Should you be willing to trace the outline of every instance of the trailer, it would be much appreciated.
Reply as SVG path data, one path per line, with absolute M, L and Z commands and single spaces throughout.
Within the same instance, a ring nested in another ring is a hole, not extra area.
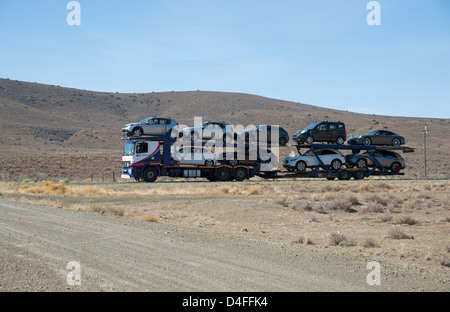
M 125 142 L 124 153 L 122 159 L 122 168 L 121 179 L 134 179 L 140 182 L 154 182 L 158 177 L 163 176 L 178 178 L 205 178 L 210 181 L 242 181 L 256 176 L 267 179 L 325 178 L 331 180 L 335 179 L 344 180 L 354 179 L 359 180 L 373 175 L 384 176 L 405 175 L 401 172 L 393 172 L 383 166 L 372 152 L 379 150 L 402 150 L 406 152 L 413 152 L 414 148 L 406 147 L 345 145 L 325 144 L 295 145 L 299 153 L 302 148 L 311 149 L 314 156 L 318 161 L 318 165 L 310 171 L 300 172 L 291 172 L 280 170 L 267 170 L 265 161 L 257 154 L 257 160 L 254 165 L 243 165 L 215 164 L 211 166 L 203 165 L 181 165 L 172 157 L 172 148 L 176 140 L 170 137 L 170 131 L 163 136 L 145 137 L 135 137 L 121 138 Z M 351 150 L 354 154 L 363 151 L 369 151 L 367 156 L 371 158 L 375 165 L 371 168 L 358 168 L 342 167 L 338 170 L 331 169 L 323 163 L 316 151 L 321 149 Z M 250 144 L 224 144 L 223 142 L 213 145 L 217 147 L 252 148 Z M 208 142 L 184 142 L 182 146 L 208 146 Z
M 294 145 L 299 153 L 302 148 L 310 149 L 318 161 L 318 165 L 314 167 L 311 171 L 301 172 L 288 172 L 279 170 L 271 172 L 257 172 L 256 175 L 266 179 L 285 179 L 308 178 L 325 178 L 329 180 L 337 179 L 342 180 L 348 180 L 352 178 L 356 180 L 360 180 L 370 176 L 401 176 L 405 173 L 396 171 L 392 171 L 382 165 L 377 157 L 372 153 L 378 150 L 387 151 L 401 150 L 405 153 L 414 152 L 414 148 L 403 146 L 373 146 L 351 145 L 321 144 L 313 144 L 305 145 Z M 351 150 L 353 154 L 357 154 L 363 151 L 368 151 L 367 156 L 372 160 L 375 165 L 371 168 L 355 168 L 351 167 L 346 164 L 346 167 L 338 170 L 333 170 L 326 166 L 320 158 L 316 151 L 322 149 Z

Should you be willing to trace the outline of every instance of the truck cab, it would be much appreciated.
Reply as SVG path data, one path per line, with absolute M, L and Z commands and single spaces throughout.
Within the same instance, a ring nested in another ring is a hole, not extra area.
M 161 144 L 159 141 L 137 140 L 127 140 L 125 143 L 124 150 L 122 158 L 122 171 L 121 178 L 128 179 L 134 178 L 139 180 L 143 175 L 146 169 L 151 166 L 157 165 L 157 166 L 161 165 Z

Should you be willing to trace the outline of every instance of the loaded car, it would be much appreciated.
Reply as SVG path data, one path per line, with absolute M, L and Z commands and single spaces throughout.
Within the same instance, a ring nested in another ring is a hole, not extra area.
M 233 136 L 233 130 L 231 126 L 227 123 L 222 121 L 206 121 L 191 127 L 181 129 L 179 136 L 181 139 L 188 140 L 189 138 L 193 141 L 197 141 L 201 139 L 209 140 L 214 139 L 227 143 L 232 142 Z
M 376 158 L 379 163 L 385 168 L 392 171 L 392 172 L 396 173 L 405 168 L 406 164 L 404 158 L 400 154 L 390 151 L 379 150 L 371 152 L 368 151 L 361 154 L 354 154 L 346 155 L 347 167 L 354 167 L 361 168 L 375 167 L 376 164 L 371 155 Z
M 270 164 L 275 168 L 279 166 L 277 155 L 270 150 L 268 148 L 263 155 L 260 151 L 258 156 L 256 149 L 252 150 L 248 148 L 244 150 L 239 150 L 232 152 L 225 152 L 221 154 L 217 157 L 219 162 L 233 166 L 240 165 L 252 166 L 256 166 L 263 162 Z
M 185 147 L 177 151 L 177 159 L 180 165 L 197 165 L 212 166 L 216 164 L 216 159 L 215 155 L 212 151 L 207 148 L 197 147 Z
M 317 158 L 314 154 L 313 150 L 308 150 L 299 156 L 289 157 L 285 158 L 282 165 L 289 171 L 295 170 L 301 172 L 305 171 L 307 168 L 316 167 L 320 164 Z M 344 155 L 339 151 L 335 149 L 318 149 L 320 150 L 315 150 L 315 152 L 322 162 L 332 170 L 339 170 L 342 165 L 346 163 L 346 159 Z
M 351 145 L 362 145 L 366 146 L 375 145 L 386 145 L 399 146 L 405 144 L 406 142 L 405 138 L 401 136 L 390 131 L 382 130 L 373 130 L 363 135 L 353 137 L 348 139 L 347 143 Z
M 174 119 L 167 117 L 150 117 L 145 119 L 138 123 L 131 123 L 124 125 L 122 129 L 122 133 L 126 134 L 128 136 L 139 137 L 143 135 L 160 136 L 165 135 L 165 133 L 170 131 L 174 128 L 178 126 L 178 124 Z
M 320 121 L 322 122 L 317 122 L 310 125 L 305 128 L 294 133 L 292 140 L 300 144 L 306 143 L 307 144 L 311 144 L 314 142 L 320 142 L 335 143 L 341 145 L 345 143 L 346 137 L 346 128 L 344 122 L 334 121 Z
M 271 144 L 273 143 L 277 143 L 281 146 L 285 146 L 289 140 L 289 135 L 285 129 L 279 126 L 275 125 L 258 125 L 249 129 L 235 132 L 234 137 L 236 141 L 254 142 Z M 272 134 L 276 136 L 276 142 L 272 142 Z

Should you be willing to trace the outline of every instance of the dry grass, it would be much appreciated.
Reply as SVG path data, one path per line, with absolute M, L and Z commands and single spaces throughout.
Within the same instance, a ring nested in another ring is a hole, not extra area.
M 410 236 L 404 233 L 403 230 L 399 227 L 395 227 L 391 229 L 390 229 L 388 233 L 388 237 L 392 239 L 413 239 L 413 236 Z
M 353 238 L 349 238 L 343 234 L 339 232 L 334 232 L 330 234 L 330 241 L 331 245 L 336 246 L 355 246 L 356 244 L 355 240 Z
M 148 215 L 144 216 L 141 220 L 148 222 L 157 222 L 158 220 L 157 218 L 151 215 Z
M 407 216 L 404 216 L 406 217 L 403 217 L 399 220 L 396 222 L 399 224 L 414 225 L 417 225 L 419 222 L 415 219 L 411 217 Z
M 363 241 L 362 246 L 366 248 L 374 248 L 379 247 L 379 246 L 373 238 L 367 238 L 367 239 Z

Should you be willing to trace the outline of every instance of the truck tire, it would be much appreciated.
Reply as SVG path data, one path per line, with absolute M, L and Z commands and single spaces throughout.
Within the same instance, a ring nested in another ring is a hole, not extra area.
M 217 169 L 216 174 L 218 180 L 223 182 L 225 181 L 229 181 L 231 178 L 231 173 L 229 169 L 230 168 L 225 167 L 221 167 Z
M 247 172 L 245 168 L 241 167 L 237 168 L 236 168 L 234 172 L 234 177 L 236 181 L 244 181 L 247 176 Z
M 158 171 L 156 168 L 152 167 L 148 167 L 144 170 L 143 177 L 144 181 L 147 182 L 153 182 L 157 179 L 158 175 Z

